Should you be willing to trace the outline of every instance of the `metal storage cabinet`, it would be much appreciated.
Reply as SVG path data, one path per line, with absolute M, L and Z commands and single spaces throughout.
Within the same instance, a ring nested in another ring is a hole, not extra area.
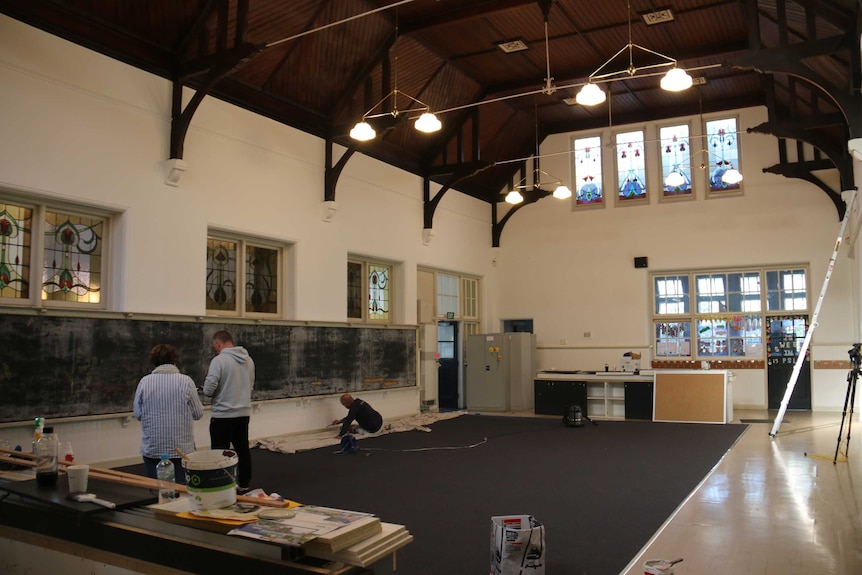
M 486 411 L 530 410 L 533 406 L 532 383 L 535 376 L 535 334 L 519 332 L 517 333 L 485 334 L 470 334 L 467 341 L 465 395 L 467 409 Z

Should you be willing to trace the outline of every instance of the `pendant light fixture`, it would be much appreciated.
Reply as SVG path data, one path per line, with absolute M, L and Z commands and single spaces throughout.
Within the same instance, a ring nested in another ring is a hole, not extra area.
M 632 42 L 631 1 L 627 0 L 628 14 L 628 43 L 619 50 L 589 76 L 588 81 L 579 91 L 576 95 L 576 102 L 582 105 L 589 106 L 597 105 L 605 101 L 606 93 L 596 85 L 596 81 L 611 81 L 616 80 L 618 76 L 625 76 L 634 77 L 639 71 L 670 66 L 673 67 L 663 76 L 660 85 L 663 90 L 675 92 L 684 90 L 692 86 L 692 78 L 686 71 L 679 67 L 676 59 L 636 44 Z M 665 62 L 638 67 L 634 63 L 633 52 L 635 48 L 663 59 Z M 610 72 L 602 71 L 621 54 L 627 51 L 629 60 L 626 69 Z
M 395 59 L 394 82 L 394 88 L 366 112 L 361 119 L 350 131 L 350 137 L 358 141 L 368 141 L 376 138 L 376 132 L 367 120 L 388 116 L 396 118 L 403 113 L 415 114 L 421 112 L 414 123 L 414 129 L 424 133 L 433 133 L 438 131 L 442 128 L 442 124 L 427 104 L 397 89 L 397 55 Z M 399 94 L 408 100 L 407 109 L 399 111 L 398 104 Z M 391 99 L 391 111 L 374 113 L 379 107 Z M 396 11 L 395 24 L 396 42 L 398 35 L 398 17 Z
M 549 182 L 546 181 L 544 185 L 549 187 L 553 186 L 555 190 L 550 194 L 557 199 L 567 199 L 572 196 L 572 192 L 563 182 L 563 181 L 540 169 L 539 164 L 539 149 L 537 104 L 534 104 L 536 149 L 533 158 L 534 166 L 531 183 L 527 183 L 527 176 L 525 175 L 508 193 L 505 198 L 506 203 L 517 204 L 524 201 L 524 197 L 521 191 L 533 190 L 546 194 L 549 192 L 543 188 L 542 178 L 545 176 L 553 180 Z

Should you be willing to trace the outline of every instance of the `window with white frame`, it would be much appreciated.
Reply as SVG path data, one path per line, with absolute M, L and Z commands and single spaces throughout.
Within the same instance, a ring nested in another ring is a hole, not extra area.
M 436 287 L 437 315 L 448 318 L 450 313 L 452 318 L 459 315 L 459 277 L 455 275 L 438 272 L 436 275 Z
M 807 270 L 803 267 L 780 267 L 767 269 L 723 270 L 668 273 L 655 273 L 651 275 L 655 355 L 656 359 L 677 357 L 702 358 L 764 358 L 764 328 L 770 315 L 808 311 Z
M 212 231 L 207 238 L 206 271 L 206 312 L 216 315 L 254 316 L 260 315 L 277 317 L 281 315 L 282 303 L 282 276 L 283 246 L 261 240 Z
M 17 305 L 105 308 L 106 249 L 109 231 L 110 215 L 101 211 L 76 207 L 71 209 L 44 204 L 24 202 L 0 197 L 0 303 Z
M 361 259 L 349 258 L 347 268 L 347 318 L 364 321 L 387 323 L 392 321 L 392 310 L 393 300 L 392 279 L 394 268 L 391 264 Z
M 478 278 L 443 272 L 435 272 L 436 280 L 435 292 L 437 305 L 436 314 L 440 318 L 463 319 L 479 319 L 479 310 Z

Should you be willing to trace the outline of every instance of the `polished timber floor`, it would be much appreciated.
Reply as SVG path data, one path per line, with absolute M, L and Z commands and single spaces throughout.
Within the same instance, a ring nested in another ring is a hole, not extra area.
M 851 426 L 849 411 L 842 425 L 842 412 L 787 412 L 774 438 L 770 437 L 777 411 L 735 409 L 733 423 L 755 420 L 769 423 L 749 423 L 749 427 L 710 473 L 619 575 L 643 575 L 646 561 L 683 558 L 673 569 L 674 575 L 862 575 L 862 426 L 858 399 Z M 837 463 L 833 463 L 840 433 L 842 438 Z M 511 411 L 510 415 L 533 415 Z
M 684 561 L 675 566 L 675 575 L 738 574 L 776 575 L 798 574 L 813 575 L 862 575 L 862 428 L 857 409 L 850 427 L 849 412 L 841 428 L 842 413 L 787 412 L 775 438 L 769 437 L 777 412 L 736 410 L 734 423 L 744 419 L 768 420 L 770 423 L 752 423 L 734 446 L 621 574 L 640 575 L 647 560 L 683 557 Z M 833 463 L 840 430 L 843 440 L 850 434 L 848 458 L 841 456 L 848 444 L 842 441 L 837 463 Z

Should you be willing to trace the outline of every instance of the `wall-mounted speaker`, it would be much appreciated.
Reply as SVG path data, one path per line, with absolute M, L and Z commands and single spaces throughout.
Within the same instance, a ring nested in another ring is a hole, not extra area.
M 646 257 L 635 257 L 634 260 L 634 267 L 637 268 L 647 268 L 648 266 L 648 258 Z

